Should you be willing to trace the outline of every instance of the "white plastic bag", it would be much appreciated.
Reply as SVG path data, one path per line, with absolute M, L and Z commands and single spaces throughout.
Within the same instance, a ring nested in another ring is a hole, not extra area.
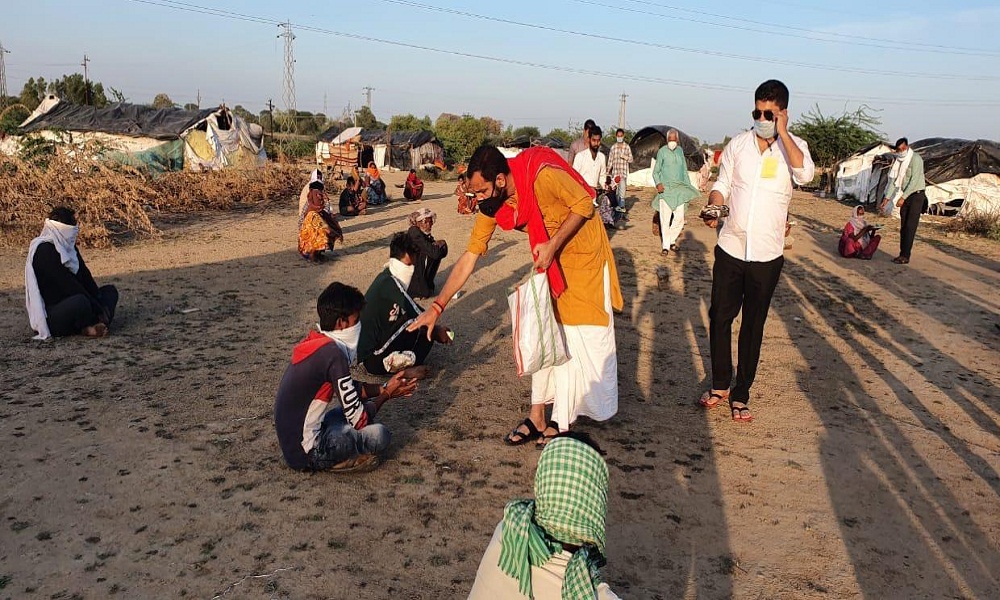
M 545 273 L 535 273 L 516 288 L 508 297 L 513 333 L 513 342 L 516 367 L 518 376 L 531 375 L 545 368 L 561 365 L 570 360 L 561 328 L 555 318 L 548 280 Z

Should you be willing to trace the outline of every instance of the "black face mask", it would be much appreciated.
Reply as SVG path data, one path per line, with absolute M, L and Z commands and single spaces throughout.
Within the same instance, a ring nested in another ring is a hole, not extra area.
M 493 218 L 505 202 L 508 196 L 505 190 L 497 188 L 495 191 L 493 196 L 488 199 L 479 202 L 477 206 L 479 211 L 488 217 Z

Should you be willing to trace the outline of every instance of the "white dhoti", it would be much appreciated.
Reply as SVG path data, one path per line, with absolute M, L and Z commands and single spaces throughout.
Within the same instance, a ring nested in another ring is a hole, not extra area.
M 616 414 L 618 408 L 617 353 L 611 299 L 609 270 L 604 266 L 604 289 L 605 307 L 609 320 L 607 326 L 591 325 L 560 325 L 566 341 L 570 360 L 562 365 L 543 369 L 532 375 L 532 404 L 553 404 L 551 419 L 558 423 L 561 431 L 565 431 L 582 415 L 598 421 L 604 421 Z

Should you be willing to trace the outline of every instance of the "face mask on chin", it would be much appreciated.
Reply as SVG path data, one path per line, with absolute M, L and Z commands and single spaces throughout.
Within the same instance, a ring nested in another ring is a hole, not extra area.
M 674 141 L 669 141 L 667 144 L 668 149 L 672 151 L 676 149 L 678 147 L 678 143 Z
M 754 121 L 754 131 L 757 136 L 763 139 L 770 139 L 775 137 L 776 131 L 776 125 L 774 121 Z
M 348 364 L 355 364 L 357 357 L 357 350 L 360 338 L 361 328 L 360 319 L 355 325 L 344 329 L 329 331 L 324 331 L 320 329 L 321 333 L 334 340 L 347 356 Z

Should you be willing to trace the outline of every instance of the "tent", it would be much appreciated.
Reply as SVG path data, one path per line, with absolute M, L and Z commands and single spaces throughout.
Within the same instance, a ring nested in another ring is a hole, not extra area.
M 79 146 L 86 143 L 96 143 L 101 158 L 147 168 L 156 172 L 186 169 L 198 171 L 232 167 L 255 168 L 264 164 L 266 157 L 263 145 L 263 131 L 259 125 L 247 123 L 223 105 L 217 108 L 190 111 L 177 108 L 156 109 L 149 106 L 119 103 L 103 108 L 75 105 L 50 94 L 42 103 L 21 125 L 20 129 L 23 134 L 36 134 L 63 144 Z
M 923 158 L 929 206 L 943 212 L 947 206 L 960 205 L 959 214 L 967 214 L 974 211 L 1000 214 L 1000 144 L 986 140 L 973 141 L 947 138 L 929 138 L 914 142 L 909 146 Z M 884 144 L 867 147 L 843 162 L 838 169 L 837 182 L 837 199 L 852 196 L 862 203 L 878 203 L 883 197 L 892 163 L 891 148 Z
M 316 160 L 318 165 L 364 166 L 373 161 L 380 168 L 389 167 L 407 170 L 430 164 L 443 163 L 444 155 L 443 146 L 430 131 L 392 131 L 391 145 L 388 141 L 388 133 L 382 130 L 353 127 L 342 131 L 336 126 L 320 134 L 316 147 Z
M 634 135 L 630 144 L 633 156 L 633 167 L 641 167 L 630 172 L 628 178 L 628 184 L 643 187 L 655 187 L 652 175 L 656 155 L 660 148 L 667 143 L 666 137 L 668 131 L 673 127 L 662 125 L 644 127 Z M 710 177 L 710 166 L 707 162 L 705 155 L 692 138 L 677 128 L 672 128 L 678 130 L 680 146 L 685 154 L 689 178 L 692 184 L 699 189 L 705 189 Z M 648 164 L 648 168 L 643 167 Z
M 557 138 L 547 137 L 531 137 L 524 135 L 513 139 L 498 148 L 506 158 L 512 158 L 516 156 L 523 150 L 531 147 L 542 146 L 550 148 L 560 155 L 565 161 L 568 157 L 568 146 L 561 140 Z
M 876 170 L 876 178 L 872 178 L 873 164 L 879 156 L 892 152 L 892 148 L 883 142 L 878 142 L 863 148 L 839 164 L 837 168 L 835 183 L 836 199 L 841 200 L 851 197 L 860 203 L 870 204 L 882 199 L 873 197 L 878 194 L 881 169 Z

